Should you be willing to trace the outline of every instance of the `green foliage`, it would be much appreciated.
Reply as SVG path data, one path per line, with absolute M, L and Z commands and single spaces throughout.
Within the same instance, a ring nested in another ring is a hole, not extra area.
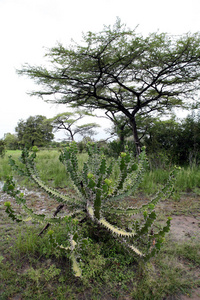
M 55 280 L 56 276 L 57 278 L 61 271 L 61 269 L 56 268 L 56 266 L 55 265 L 51 265 L 49 268 L 44 270 L 43 268 L 34 269 L 33 267 L 29 268 L 26 273 L 26 276 L 34 282 L 36 282 L 36 285 L 39 286 L 40 281 L 45 281 L 47 282 Z
M 10 158 L 10 163 L 21 175 L 25 175 L 33 179 L 37 184 L 41 188 L 62 205 L 57 212 L 62 209 L 63 204 L 67 206 L 68 212 L 64 218 L 58 217 L 56 212 L 52 218 L 47 215 L 33 213 L 32 209 L 28 208 L 23 194 L 16 187 L 12 177 L 8 178 L 4 186 L 4 191 L 14 197 L 28 215 L 28 218 L 16 215 L 12 209 L 10 203 L 6 204 L 6 211 L 13 220 L 27 221 L 31 219 L 41 223 L 45 223 L 54 225 L 65 224 L 66 229 L 64 235 L 59 236 L 54 234 L 54 230 L 50 230 L 48 233 L 50 243 L 55 247 L 67 252 L 72 263 L 72 268 L 75 276 L 81 276 L 82 272 L 78 261 L 83 250 L 87 246 L 88 240 L 88 235 L 81 234 L 83 228 L 88 226 L 88 230 L 94 233 L 98 226 L 98 230 L 102 229 L 114 238 L 129 252 L 137 259 L 145 261 L 148 260 L 158 252 L 164 241 L 165 234 L 170 230 L 170 219 L 168 219 L 166 224 L 163 228 L 153 231 L 153 225 L 156 218 L 155 206 L 161 198 L 169 197 L 173 191 L 174 174 L 175 170 L 171 173 L 167 182 L 157 194 L 148 202 L 139 207 L 125 207 L 123 204 L 124 197 L 131 195 L 135 192 L 141 182 L 147 163 L 145 150 L 144 148 L 137 163 L 132 153 L 126 151 L 121 153 L 117 160 L 108 162 L 103 153 L 101 153 L 96 144 L 88 144 L 88 159 L 80 170 L 77 156 L 78 152 L 76 143 L 73 142 L 61 152 L 60 159 L 64 164 L 73 184 L 73 191 L 68 189 L 66 194 L 63 194 L 54 189 L 47 186 L 39 177 L 35 166 L 36 152 L 30 154 L 26 149 L 22 151 L 21 160 L 25 166 L 25 170 L 18 166 L 12 158 Z M 134 221 L 129 218 L 129 229 L 118 226 L 118 219 L 132 216 L 136 214 L 140 217 Z M 112 175 L 114 164 L 118 169 L 118 176 L 113 182 Z
M 199 242 L 194 240 L 186 243 L 174 242 L 167 237 L 166 242 L 161 250 L 155 258 L 145 264 L 145 268 L 141 276 L 139 276 L 138 267 L 134 262 L 132 257 L 128 253 L 123 251 L 123 247 L 108 235 L 105 231 L 101 231 L 100 239 L 104 242 L 96 243 L 91 239 L 88 240 L 88 247 L 83 250 L 81 254 L 81 259 L 79 262 L 83 271 L 81 279 L 73 277 L 70 268 L 70 261 L 64 257 L 65 253 L 59 253 L 59 249 L 51 247 L 48 241 L 48 234 L 40 238 L 37 235 L 38 228 L 33 224 L 33 226 L 18 225 L 9 223 L 13 231 L 9 237 L 5 234 L 1 235 L 1 248 L 6 240 L 5 251 L 1 251 L 0 260 L 0 265 L 1 299 L 8 299 L 18 296 L 26 299 L 77 299 L 81 298 L 94 299 L 124 299 L 128 298 L 133 299 L 156 299 L 158 300 L 169 297 L 175 297 L 183 293 L 189 295 L 191 292 L 190 288 L 198 288 L 199 284 L 198 270 L 199 262 Z M 44 254 L 46 249 L 48 255 Z M 12 243 L 15 238 L 16 242 Z
M 1 140 L 0 141 L 0 157 L 4 157 L 5 153 L 5 141 Z
M 7 133 L 4 136 L 4 140 L 6 147 L 6 149 L 13 150 L 14 150 L 18 149 L 19 145 L 19 142 L 17 136 L 15 134 Z
M 31 150 L 33 151 L 31 152 L 37 153 L 39 150 L 37 146 L 33 146 Z
M 5 207 L 6 205 L 6 209 L 5 211 L 12 220 L 17 222 L 21 222 L 22 220 L 16 217 L 15 213 L 14 212 L 11 207 L 11 203 L 8 201 L 9 202 L 5 202 L 4 205 Z M 2 191 L 9 191 L 9 190 L 14 188 L 13 185 L 9 185 L 4 187 L 6 188 Z M 8 183 L 7 181 L 6 185 Z
M 164 121 L 158 120 L 151 124 L 148 130 L 148 133 L 144 139 L 144 143 L 147 148 L 147 152 L 151 167 L 154 168 L 160 168 L 158 167 L 164 168 L 168 167 L 171 163 L 175 163 L 181 165 L 185 165 L 190 164 L 191 167 L 194 164 L 199 164 L 200 158 L 200 119 L 200 115 L 194 113 L 194 112 L 181 121 L 174 118 Z
M 22 147 L 32 148 L 34 146 L 44 146 L 48 144 L 52 140 L 54 136 L 52 132 L 53 128 L 49 120 L 47 120 L 45 116 L 38 115 L 33 117 L 31 115 L 26 121 L 22 120 L 19 121 L 17 127 L 15 128 L 19 142 Z
M 117 159 L 121 152 L 123 152 L 126 148 L 126 151 L 132 152 L 135 157 L 136 153 L 135 146 L 133 141 L 127 141 L 127 140 L 122 143 L 122 141 L 118 140 L 114 140 L 112 141 L 105 144 L 107 145 L 104 145 L 103 150 L 104 154 L 108 157 L 112 157 L 116 159 Z
M 190 114 L 182 121 L 180 126 L 181 128 L 179 135 L 179 159 L 180 163 L 185 164 L 185 162 L 189 163 L 189 164 L 192 168 L 193 164 L 199 164 L 200 160 L 200 114 L 198 113 L 196 114 L 193 112 Z

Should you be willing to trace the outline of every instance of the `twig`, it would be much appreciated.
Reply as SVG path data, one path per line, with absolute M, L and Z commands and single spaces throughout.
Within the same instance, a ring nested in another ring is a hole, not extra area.
M 60 211 L 64 206 L 64 204 L 61 204 L 57 206 L 56 210 L 53 214 L 53 217 L 55 217 Z M 39 232 L 38 236 L 41 236 L 44 231 L 50 226 L 50 223 L 47 223 L 40 233 Z

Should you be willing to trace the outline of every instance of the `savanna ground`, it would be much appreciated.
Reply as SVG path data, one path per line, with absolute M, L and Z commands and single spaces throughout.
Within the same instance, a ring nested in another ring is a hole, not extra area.
M 70 267 L 70 262 L 64 254 L 50 248 L 46 233 L 41 238 L 37 235 L 44 226 L 30 221 L 25 224 L 12 222 L 5 213 L 4 201 L 10 201 L 18 211 L 18 206 L 12 198 L 0 191 L 0 228 L 1 232 L 0 239 L 0 300 L 9 299 L 15 300 L 24 299 L 121 299 L 127 300 L 132 299 L 164 299 L 168 300 L 183 299 L 200 299 L 200 293 L 200 189 L 200 173 L 198 169 L 183 171 L 177 179 L 176 193 L 169 199 L 160 202 L 157 207 L 158 215 L 158 226 L 164 222 L 168 216 L 172 217 L 171 229 L 159 254 L 144 266 L 142 272 L 136 262 L 116 243 L 105 238 L 105 243 L 91 241 L 90 246 L 83 255 L 83 279 L 74 277 Z M 24 190 L 29 206 L 39 213 L 46 212 L 52 215 L 58 204 L 41 191 L 37 191 L 35 186 L 24 180 L 20 184 L 28 187 Z M 162 180 L 166 178 L 162 172 L 156 175 L 150 174 L 144 178 L 143 184 L 137 194 L 125 200 L 127 204 L 138 205 L 145 202 L 160 184 L 157 178 L 164 176 Z M 53 185 L 57 186 L 60 190 L 65 191 L 62 181 L 66 181 L 66 175 L 56 180 L 50 172 L 51 166 L 44 159 L 41 174 L 44 180 L 48 177 Z M 1 163 L 1 174 L 10 174 L 11 170 L 7 168 L 6 158 Z M 56 174 L 58 168 L 61 172 L 62 166 L 56 161 L 52 173 Z

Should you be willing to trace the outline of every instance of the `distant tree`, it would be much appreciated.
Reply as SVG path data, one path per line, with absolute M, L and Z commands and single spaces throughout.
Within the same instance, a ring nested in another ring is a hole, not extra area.
M 79 121 L 85 117 L 94 117 L 94 115 L 84 110 L 76 110 L 73 112 L 67 112 L 61 113 L 50 119 L 49 120 L 51 123 L 55 131 L 62 130 L 60 129 L 65 130 L 65 132 L 69 138 L 69 140 L 74 141 L 74 136 L 78 134 L 84 137 L 85 136 L 90 136 L 90 137 L 96 134 L 95 130 L 94 129 L 101 126 L 96 123 L 88 123 L 80 125 L 77 124 L 78 122 Z
M 17 135 L 15 134 L 8 133 L 4 134 L 4 140 L 6 147 L 6 149 L 13 150 L 14 150 L 18 149 L 19 145 L 19 141 Z
M 54 136 L 52 132 L 53 131 L 53 127 L 50 123 L 45 116 L 37 115 L 35 116 L 30 116 L 26 121 L 24 120 L 20 120 L 16 128 L 15 129 L 16 132 L 21 146 L 25 146 L 29 148 L 35 146 L 45 146 L 53 140 Z
M 46 68 L 26 65 L 18 73 L 27 75 L 44 88 L 31 94 L 42 96 L 45 101 L 49 101 L 92 109 L 102 109 L 112 113 L 122 113 L 129 119 L 136 146 L 137 153 L 140 153 L 140 145 L 136 115 L 145 116 L 157 112 L 164 114 L 177 107 L 188 108 L 192 101 L 196 102 L 196 98 L 200 85 L 200 33 L 186 34 L 182 36 L 170 36 L 164 33 L 152 33 L 144 37 L 131 30 L 127 29 L 118 19 L 114 27 L 104 27 L 103 31 L 99 33 L 89 32 L 82 37 L 84 41 L 81 45 L 75 44 L 65 49 L 60 43 L 57 47 L 52 48 L 47 55 L 51 61 L 52 65 Z

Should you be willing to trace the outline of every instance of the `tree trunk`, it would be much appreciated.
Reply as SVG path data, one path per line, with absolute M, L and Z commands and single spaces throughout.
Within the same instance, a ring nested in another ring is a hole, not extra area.
M 74 137 L 72 132 L 71 129 L 68 128 L 67 130 L 70 134 L 71 140 L 74 141 Z
M 136 152 L 137 156 L 141 153 L 141 147 L 140 140 L 138 136 L 137 126 L 136 124 L 135 117 L 133 117 L 130 119 L 130 123 L 132 127 L 133 135 L 136 148 Z

